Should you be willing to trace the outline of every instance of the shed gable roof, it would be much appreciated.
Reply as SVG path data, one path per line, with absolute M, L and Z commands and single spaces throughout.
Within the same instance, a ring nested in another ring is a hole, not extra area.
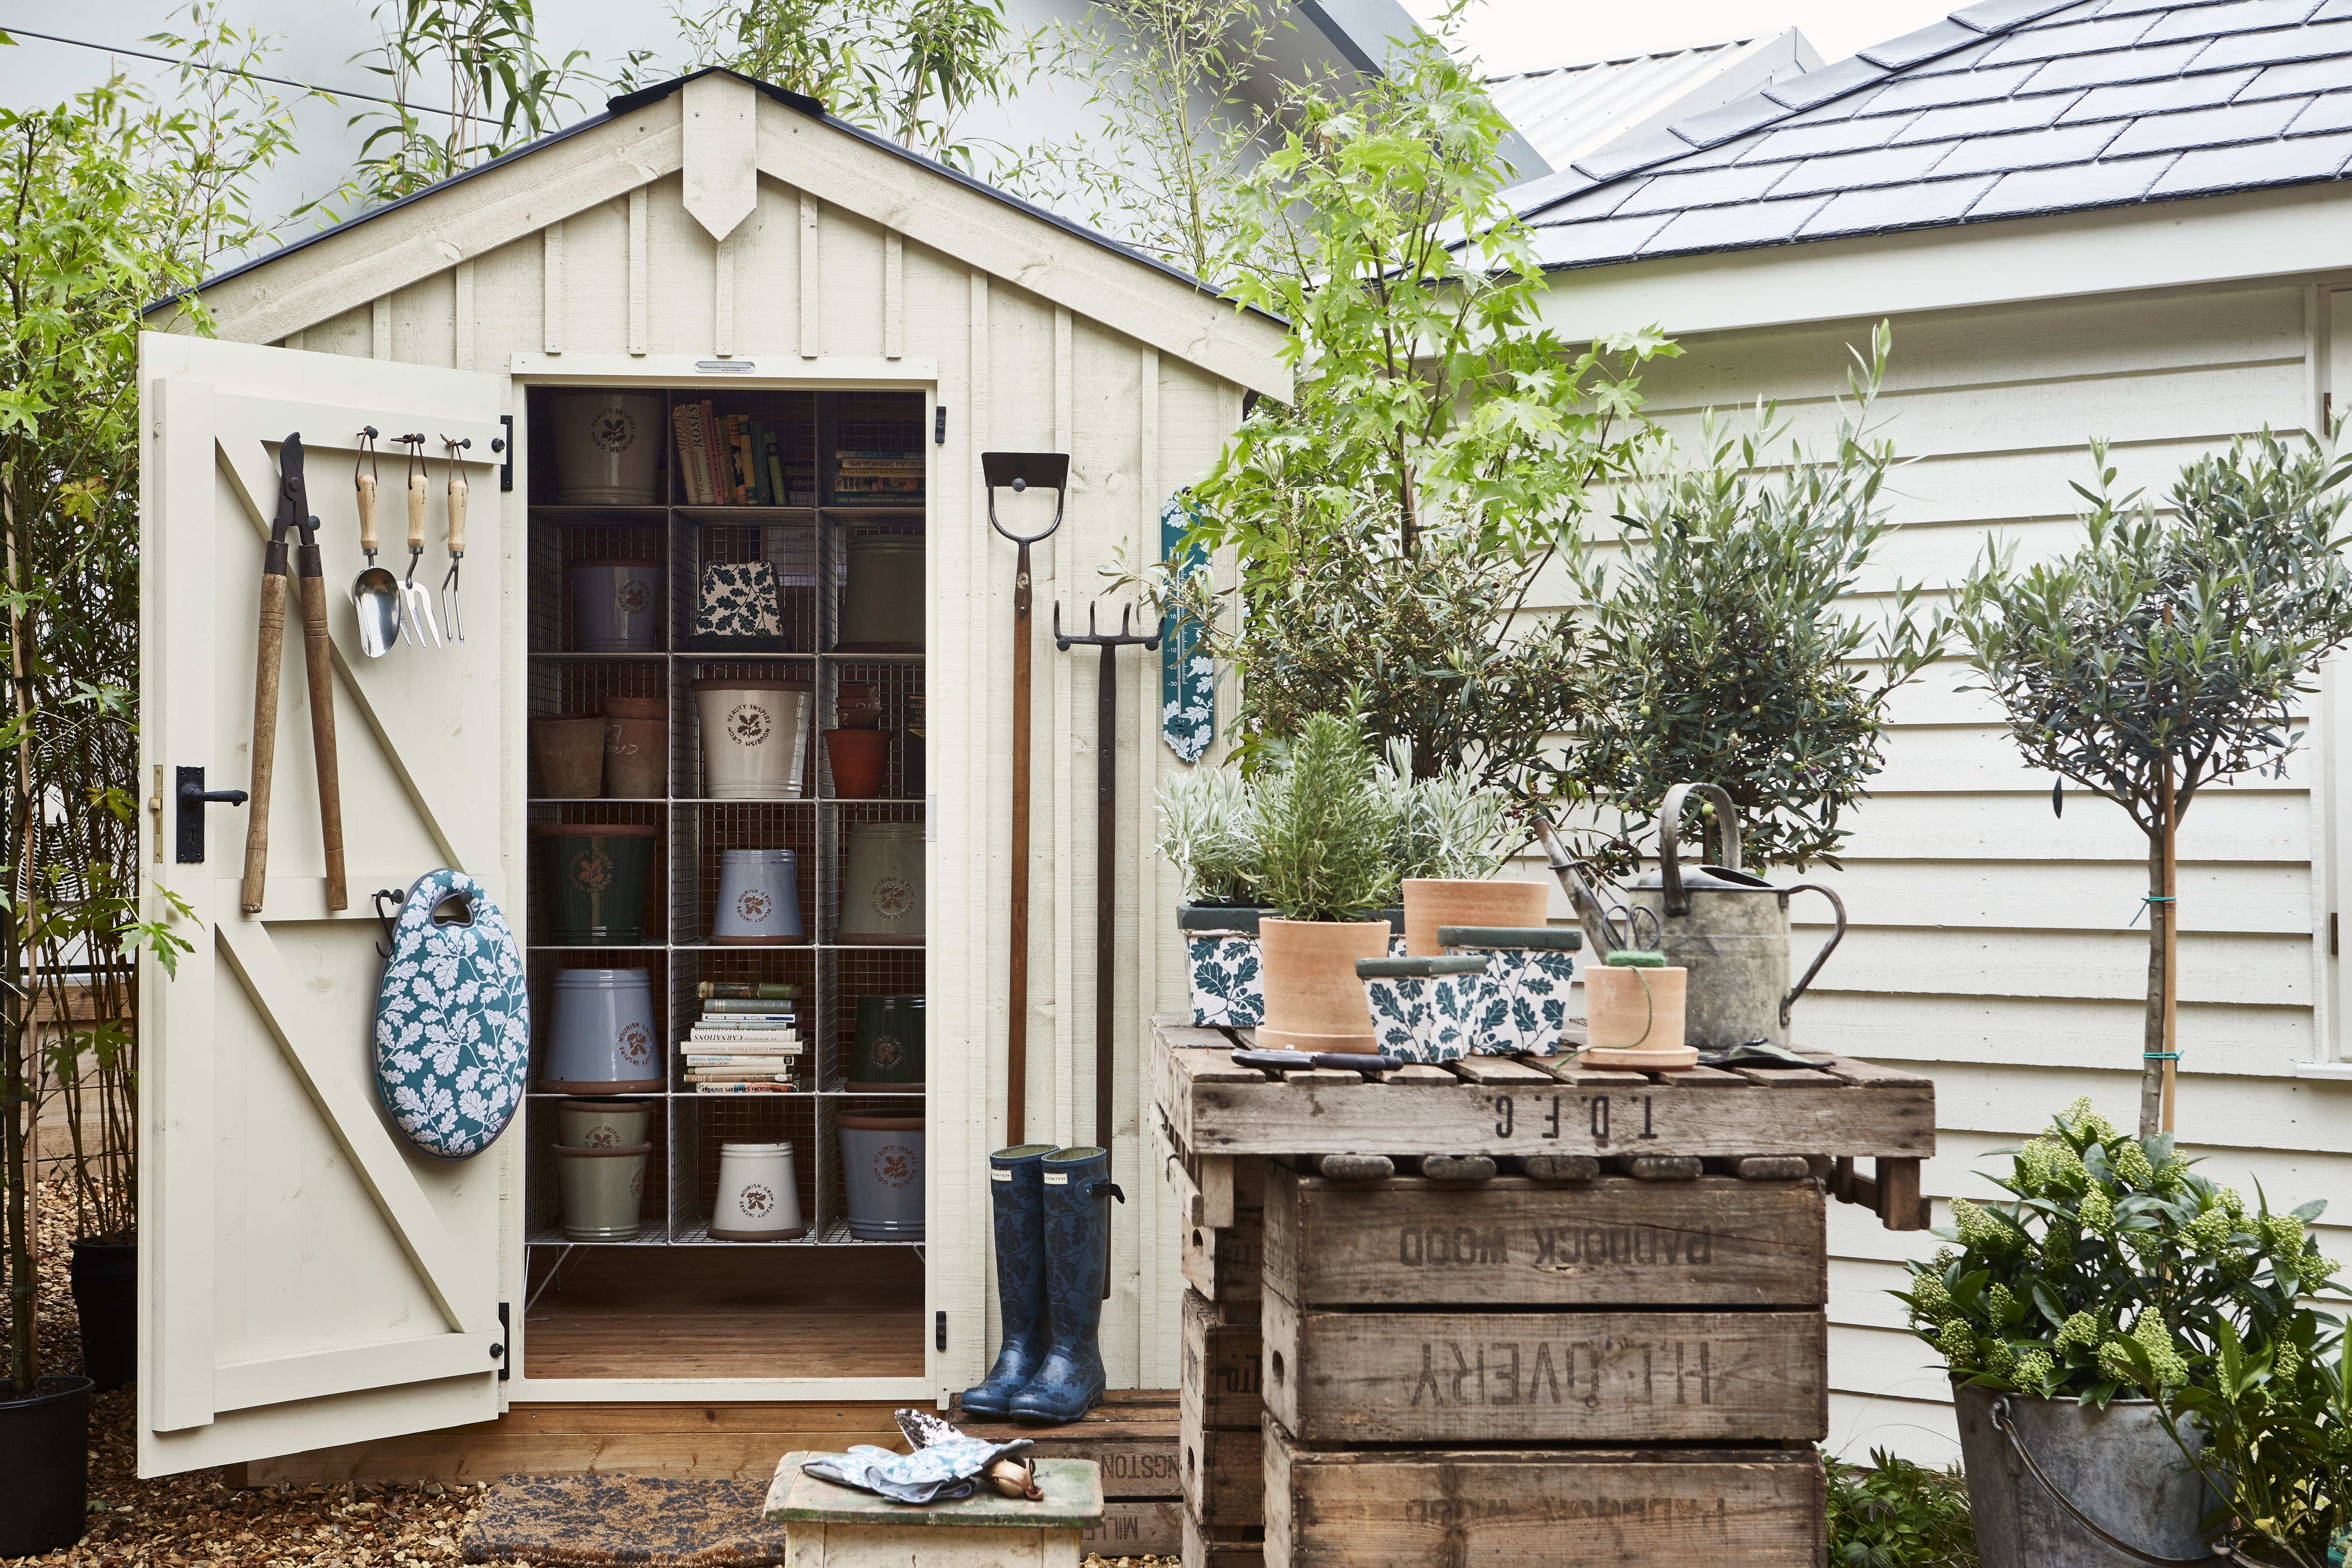
M 1283 323 L 1261 310 L 1240 311 L 1201 279 L 1096 231 L 825 113 L 817 101 L 717 67 L 611 100 L 604 111 L 497 159 L 216 275 L 198 286 L 224 337 L 268 342 L 684 168 L 688 156 L 678 108 L 690 85 L 720 77 L 769 101 L 791 133 L 758 141 L 757 170 L 1164 350 L 1246 388 L 1287 396 L 1291 377 L 1279 360 Z M 910 194 L 906 174 L 931 184 L 927 195 Z M 149 308 L 150 315 L 171 309 L 168 300 Z
M 1634 144 L 1611 148 L 1507 195 L 1535 231 L 1537 252 L 1552 269 L 2083 210 L 2339 179 L 2352 162 L 2352 0 L 1984 0 L 1931 26 L 1688 121 Z

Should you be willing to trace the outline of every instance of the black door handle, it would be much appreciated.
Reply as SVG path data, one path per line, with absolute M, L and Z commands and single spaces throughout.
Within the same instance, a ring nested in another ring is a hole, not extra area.
M 207 791 L 205 787 L 205 768 L 182 766 L 177 769 L 177 791 L 178 805 L 176 858 L 180 863 L 202 863 L 205 858 L 205 805 L 214 803 L 239 805 L 247 804 L 247 792 L 235 790 Z

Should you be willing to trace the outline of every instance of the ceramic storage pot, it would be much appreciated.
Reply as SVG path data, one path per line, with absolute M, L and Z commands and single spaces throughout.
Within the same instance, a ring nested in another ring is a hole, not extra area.
M 665 1066 L 653 1003 L 650 972 L 645 969 L 568 969 L 558 972 L 554 984 L 553 1033 L 543 1061 L 541 1091 L 573 1095 L 657 1094 L 666 1089 Z
M 615 392 L 561 393 L 549 398 L 557 467 L 555 500 L 563 505 L 652 505 L 659 503 L 659 460 L 664 444 L 663 400 L 660 395 Z
M 1273 910 L 1245 907 L 1178 905 L 1177 925 L 1188 946 L 1187 976 L 1194 1025 L 1203 1026 L 1255 1027 L 1264 1022 L 1265 995 L 1258 922 Z
M 576 1100 L 559 1101 L 555 1106 L 558 1146 L 569 1148 L 612 1148 L 631 1146 L 646 1142 L 651 1106 L 642 1101 L 609 1100 Z
M 1579 1064 L 1655 1070 L 1696 1066 L 1696 1049 L 1685 1044 L 1687 970 L 1683 967 L 1620 967 L 1602 964 L 1587 968 L 1584 977 L 1589 1047 L 1578 1058 Z
M 593 715 L 535 716 L 530 722 L 532 752 L 540 771 L 539 795 L 545 799 L 595 799 L 602 795 L 604 765 L 605 720 Z
M 798 896 L 796 854 L 787 849 L 730 849 L 722 851 L 719 895 L 709 940 L 715 945 L 786 945 L 806 941 Z
M 791 1142 L 725 1142 L 720 1145 L 717 1192 L 707 1234 L 715 1239 L 730 1241 L 783 1241 L 807 1235 L 799 1198 Z
M 611 697 L 602 700 L 604 715 L 604 794 L 614 798 L 664 798 L 667 794 L 668 731 L 668 701 L 663 697 Z
M 923 542 L 919 536 L 865 533 L 854 536 L 847 549 L 848 579 L 843 596 L 836 647 L 842 651 L 881 652 L 921 652 L 925 645 L 925 567 Z
M 925 938 L 925 830 L 921 823 L 859 822 L 849 826 L 837 938 L 843 943 L 882 945 L 920 945 Z
M 1353 967 L 1366 996 L 1379 1051 L 1414 1061 L 1432 1063 L 1459 1059 L 1470 1051 L 1472 1024 L 1487 961 L 1484 956 L 1443 957 L 1429 958 L 1385 958 L 1359 960 Z
M 1560 1051 L 1570 986 L 1576 971 L 1574 953 L 1582 947 L 1582 932 L 1576 928 L 1486 928 L 1444 926 L 1437 934 L 1446 954 L 1486 955 L 1490 961 L 1484 976 L 1472 1033 L 1473 1054 L 1549 1056 Z
M 699 679 L 691 683 L 697 706 L 704 773 L 702 790 L 707 798 L 725 800 L 798 799 L 803 793 L 812 683 L 778 678 L 745 676 Z
M 1526 880 L 1406 879 L 1402 883 L 1406 955 L 1416 957 L 1440 956 L 1444 947 L 1438 934 L 1441 926 L 1529 928 L 1545 925 L 1550 888 L 1545 883 Z
M 881 796 L 891 732 L 877 729 L 831 729 L 824 731 L 834 798 L 858 799 L 876 798 Z
M 645 560 L 588 560 L 569 563 L 574 617 L 575 641 L 580 651 L 604 653 L 645 653 L 660 651 L 658 623 L 665 575 L 660 563 Z
M 1386 920 L 1358 922 L 1293 921 L 1268 917 L 1259 922 L 1265 994 L 1264 1020 L 1255 1036 L 1258 1047 L 1361 1055 L 1373 1051 L 1375 1037 L 1366 995 L 1353 968 L 1358 960 L 1386 957 L 1392 928 Z
M 840 1112 L 835 1116 L 845 1183 L 846 1223 L 853 1237 L 862 1240 L 925 1240 L 924 1154 L 926 1121 L 920 1117 L 896 1117 Z
M 925 1089 L 926 1064 L 925 1001 L 922 995 L 869 995 L 857 998 L 854 1046 L 846 1089 L 849 1093 L 919 1093 Z
M 551 942 L 561 946 L 636 945 L 644 940 L 644 910 L 657 830 L 650 825 L 607 824 L 604 825 L 533 824 L 531 830 L 543 861 Z
M 650 1142 L 631 1146 L 553 1148 L 565 1236 L 573 1241 L 612 1241 L 631 1239 L 638 1234 Z

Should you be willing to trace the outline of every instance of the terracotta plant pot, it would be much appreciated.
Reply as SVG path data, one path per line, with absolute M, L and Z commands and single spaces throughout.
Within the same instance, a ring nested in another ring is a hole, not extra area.
M 824 739 L 831 769 L 834 797 L 848 799 L 876 798 L 881 796 L 890 731 L 870 729 L 846 728 L 824 731 Z
M 1374 1050 L 1376 1037 L 1365 991 L 1355 972 L 1356 961 L 1387 956 L 1391 929 L 1386 920 L 1358 922 L 1293 921 L 1268 917 L 1259 921 L 1265 997 L 1265 1020 L 1255 1035 L 1260 1048 L 1364 1054 Z
M 569 799 L 598 798 L 603 793 L 606 721 L 594 715 L 539 716 L 530 720 L 531 750 L 540 768 L 540 795 L 544 798 Z
M 1600 964 L 1584 972 L 1589 1047 L 1577 1058 L 1580 1064 L 1664 1071 L 1696 1065 L 1696 1049 L 1685 1044 L 1685 1014 L 1687 970 L 1681 967 L 1614 967 Z
M 1444 948 L 1438 935 L 1440 927 L 1525 928 L 1544 926 L 1550 887 L 1536 881 L 1406 879 L 1402 882 L 1407 956 L 1441 957 Z
M 845 680 L 839 682 L 835 706 L 838 725 L 843 728 L 871 730 L 879 727 L 882 709 L 874 682 Z
M 668 731 L 668 703 L 665 698 L 604 698 L 604 795 L 616 798 L 662 798 L 667 794 Z

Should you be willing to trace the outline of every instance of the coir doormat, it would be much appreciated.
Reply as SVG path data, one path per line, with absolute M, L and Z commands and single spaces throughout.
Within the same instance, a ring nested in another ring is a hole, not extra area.
M 652 1568 L 761 1568 L 785 1561 L 785 1528 L 764 1521 L 765 1480 L 698 1480 L 648 1477 L 592 1475 L 560 1478 L 506 1477 L 490 1487 L 479 1513 L 460 1544 L 468 1563 L 520 1562 L 585 1568 L 643 1564 Z

